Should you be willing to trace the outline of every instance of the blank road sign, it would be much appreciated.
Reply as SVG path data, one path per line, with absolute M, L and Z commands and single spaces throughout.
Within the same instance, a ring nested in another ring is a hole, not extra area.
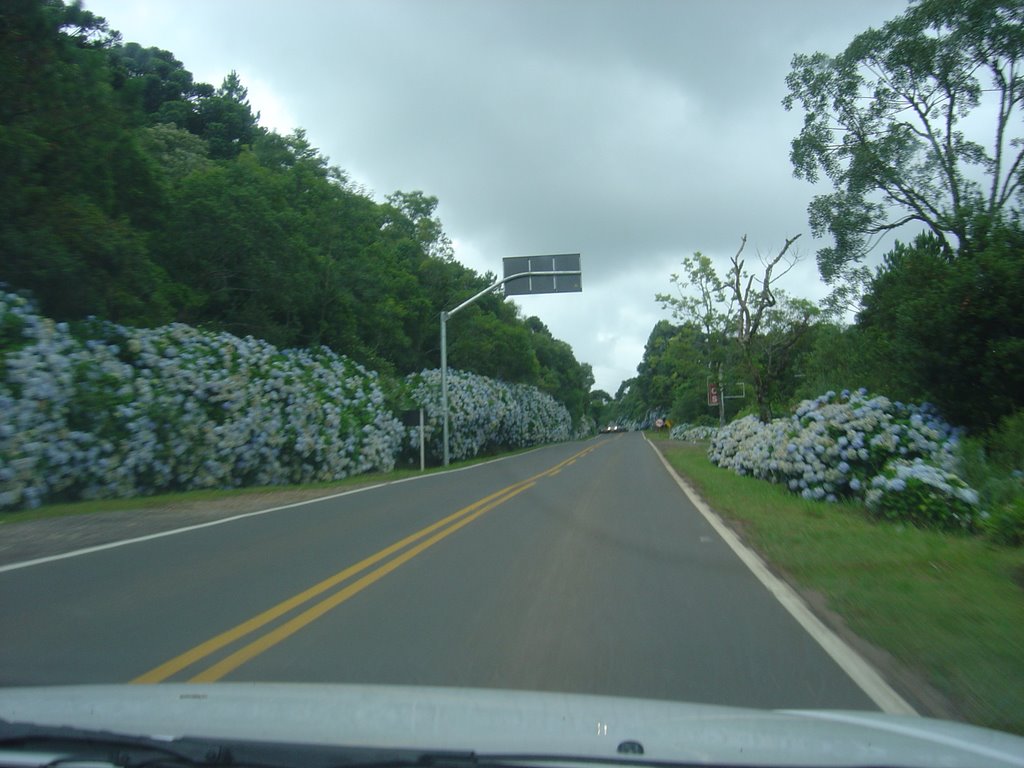
M 512 257 L 503 259 L 504 279 L 521 273 L 524 277 L 507 280 L 504 284 L 505 296 L 545 293 L 582 292 L 580 261 L 580 254 L 558 254 L 556 255 Z M 539 274 L 538 273 L 569 272 L 574 273 L 562 275 Z

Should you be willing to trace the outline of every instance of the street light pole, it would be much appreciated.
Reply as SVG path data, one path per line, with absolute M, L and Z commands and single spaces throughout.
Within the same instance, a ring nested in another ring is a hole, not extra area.
M 450 311 L 441 311 L 440 316 L 441 381 L 441 389 L 443 433 L 443 465 L 447 467 L 450 460 L 449 437 L 449 418 L 447 372 L 447 353 L 446 324 L 448 319 L 483 296 L 500 287 L 510 280 L 527 277 L 578 277 L 582 274 L 578 268 L 571 270 L 561 270 L 527 271 L 507 276 L 497 281 L 460 304 Z

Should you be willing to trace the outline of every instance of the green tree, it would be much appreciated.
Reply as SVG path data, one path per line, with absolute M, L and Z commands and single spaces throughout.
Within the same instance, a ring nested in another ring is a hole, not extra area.
M 592 390 L 589 394 L 588 413 L 599 428 L 607 425 L 610 413 L 610 409 L 613 403 L 613 398 L 610 394 L 603 390 Z
M 287 204 L 282 177 L 260 167 L 250 152 L 229 163 L 211 165 L 186 177 L 173 193 L 168 228 L 173 237 L 163 238 L 160 248 L 161 260 L 175 280 L 189 287 L 190 300 L 179 307 L 178 319 L 194 324 L 209 324 L 239 335 L 252 335 L 286 347 L 300 341 L 301 319 L 310 298 L 307 288 L 311 266 L 308 248 L 294 235 L 297 230 L 295 210 Z
M 185 127 L 188 115 L 192 114 L 195 100 L 212 96 L 213 88 L 208 85 L 194 82 L 192 75 L 171 52 L 154 47 L 144 48 L 136 43 L 131 42 L 111 46 L 109 60 L 112 71 L 112 83 L 121 94 L 127 108 L 137 110 L 150 124 L 169 123 Z
M 251 146 L 259 134 L 258 122 L 259 114 L 253 114 L 247 98 L 247 91 L 241 83 L 238 73 L 232 70 L 224 79 L 222 84 L 211 97 L 199 99 L 194 110 L 187 118 L 187 128 L 208 142 L 210 157 L 216 159 L 230 159 L 238 156 L 243 147 Z
M 522 323 L 530 334 L 530 342 L 538 362 L 538 373 L 535 385 L 564 404 L 572 416 L 574 424 L 578 425 L 580 420 L 589 410 L 589 393 L 594 381 L 591 367 L 577 361 L 570 345 L 562 340 L 555 339 L 543 322 L 538 317 L 529 317 Z
M 159 179 L 167 191 L 193 172 L 207 168 L 211 163 L 206 142 L 186 130 L 169 123 L 160 123 L 155 125 L 138 129 L 137 134 L 140 147 L 159 169 Z
M 800 103 L 805 113 L 803 130 L 792 142 L 791 158 L 796 176 L 816 183 L 822 174 L 832 181 L 833 192 L 816 196 L 808 209 L 814 236 L 831 235 L 833 243 L 816 254 L 821 275 L 830 284 L 857 282 L 870 273 L 857 266 L 881 234 L 912 222 L 925 226 L 949 255 L 971 238 L 974 224 L 1012 219 L 1020 215 L 1024 180 L 1024 147 L 1016 117 L 1024 99 L 1021 59 L 1024 48 L 1024 8 L 1018 0 L 918 0 L 904 13 L 880 28 L 863 31 L 838 57 L 819 53 L 795 56 L 787 82 L 789 93 L 782 102 L 787 110 Z M 983 141 L 962 127 L 969 118 L 990 113 L 994 116 Z
M 654 327 L 649 335 L 641 361 L 637 367 L 636 389 L 638 395 L 649 410 L 667 413 L 671 407 L 674 397 L 674 391 L 679 372 L 678 367 L 669 355 L 671 344 L 679 330 L 667 320 L 661 320 Z
M 0 149 L 0 281 L 34 293 L 44 313 L 62 320 L 92 314 L 138 324 L 165 321 L 170 310 L 162 293 L 165 277 L 149 256 L 144 230 L 153 224 L 153 212 L 161 203 L 157 174 L 130 129 L 134 117 L 124 111 L 112 87 L 107 49 L 118 39 L 104 21 L 76 4 L 15 0 L 0 11 Z
M 735 298 L 730 294 L 728 285 L 718 275 L 710 258 L 699 252 L 683 258 L 683 273 L 672 273 L 669 280 L 676 287 L 676 295 L 658 294 L 656 298 L 664 308 L 671 309 L 674 317 L 685 326 L 693 326 L 698 330 L 692 339 L 699 357 L 707 363 L 708 373 L 718 384 L 719 392 L 723 391 L 726 379 L 732 375 L 736 354 L 734 339 L 736 328 Z M 722 398 L 719 403 L 719 424 L 724 425 L 726 417 L 726 403 Z
M 531 384 L 535 383 L 539 372 L 539 364 L 530 342 L 529 331 L 521 325 L 505 323 L 492 314 L 473 306 L 455 316 L 449 323 L 449 335 L 448 358 L 451 367 L 506 381 Z
M 784 393 L 793 389 L 793 366 L 802 341 L 819 311 L 809 302 L 787 296 L 775 285 L 797 261 L 788 252 L 798 236 L 788 239 L 775 257 L 762 258 L 763 271 L 759 276 L 748 272 L 743 254 L 746 242 L 745 234 L 737 253 L 733 256 L 725 280 L 719 277 L 710 260 L 698 252 L 684 260 L 684 275 L 673 274 L 670 281 L 677 286 L 678 295 L 658 294 L 656 298 L 665 307 L 671 309 L 675 318 L 698 329 L 697 339 L 703 347 L 704 357 L 721 386 L 728 377 L 724 373 L 727 364 L 738 358 L 738 367 L 752 384 L 760 418 L 768 422 L 772 417 L 772 404 L 784 398 Z M 720 421 L 724 421 L 724 398 L 720 406 Z
M 642 399 L 637 383 L 637 376 L 621 382 L 614 399 L 612 418 L 616 423 L 631 422 L 641 422 L 650 408 Z
M 1024 235 L 1019 228 L 999 227 L 972 241 L 972 247 L 951 258 L 939 237 L 929 233 L 919 235 L 911 245 L 898 244 L 886 257 L 866 294 L 857 325 L 871 336 L 905 381 L 910 380 L 914 395 L 935 402 L 951 422 L 976 430 L 985 430 L 1024 404 L 1024 316 L 1019 309 L 1024 305 Z
M 444 232 L 440 219 L 435 214 L 438 201 L 437 197 L 426 195 L 422 191 L 407 192 L 397 191 L 387 196 L 385 210 L 387 217 L 385 226 L 397 228 L 420 245 L 425 255 L 445 261 L 451 261 L 454 257 L 451 241 Z

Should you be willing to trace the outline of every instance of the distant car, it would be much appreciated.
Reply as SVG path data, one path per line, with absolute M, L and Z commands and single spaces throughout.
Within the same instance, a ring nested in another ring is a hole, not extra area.
M 624 426 L 618 425 L 609 424 L 604 427 L 599 432 L 603 434 L 624 432 L 628 431 Z

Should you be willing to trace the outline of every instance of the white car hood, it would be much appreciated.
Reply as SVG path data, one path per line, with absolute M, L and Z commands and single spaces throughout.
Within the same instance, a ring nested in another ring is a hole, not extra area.
M 863 712 L 803 711 L 767 711 L 612 697 L 477 689 L 388 686 L 232 683 L 207 685 L 174 684 L 48 687 L 0 689 L 0 719 L 12 722 L 94 729 L 141 736 L 181 737 L 475 752 L 480 755 L 508 754 L 736 765 L 1024 766 L 1024 738 L 957 723 Z M 619 753 L 620 744 L 628 741 L 642 744 L 643 755 Z

